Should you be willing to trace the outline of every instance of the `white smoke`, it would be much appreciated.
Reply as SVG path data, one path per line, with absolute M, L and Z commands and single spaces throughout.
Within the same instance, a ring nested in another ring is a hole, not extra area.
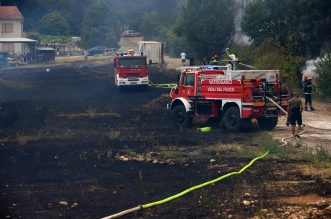
M 302 79 L 304 80 L 305 76 L 307 78 L 315 78 L 316 64 L 317 62 L 321 61 L 321 58 L 319 57 L 314 60 L 308 60 L 307 59 L 306 64 L 304 68 L 301 73 L 302 73 Z
M 245 7 L 246 7 L 249 2 L 252 2 L 252 0 L 235 0 L 235 11 L 234 22 L 235 30 L 234 35 L 232 39 L 233 43 L 240 45 L 250 45 L 251 43 L 250 38 L 243 33 L 242 30 L 241 26 L 241 22 L 244 12 Z

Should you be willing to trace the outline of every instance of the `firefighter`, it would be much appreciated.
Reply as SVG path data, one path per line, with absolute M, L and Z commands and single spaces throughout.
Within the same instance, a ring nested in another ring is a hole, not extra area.
M 84 50 L 83 52 L 84 60 L 87 61 L 88 59 L 89 52 L 88 54 L 88 52 Z
M 305 98 L 305 108 L 304 108 L 306 112 L 308 109 L 308 103 L 311 111 L 315 111 L 315 109 L 312 105 L 312 93 L 313 87 L 312 82 L 312 78 L 307 78 L 307 82 L 304 84 L 304 88 L 303 90 Z
M 186 60 L 186 53 L 184 52 L 183 51 L 180 55 L 183 66 L 185 66 Z
M 226 66 L 228 71 L 233 70 L 233 65 L 231 61 L 230 60 Z
M 214 55 L 213 55 L 211 60 L 210 63 L 212 65 L 218 65 L 219 61 L 218 60 L 218 55 L 216 54 Z
M 299 130 L 301 129 L 302 121 L 302 114 L 303 106 L 302 101 L 301 101 L 299 92 L 294 92 L 294 97 L 289 100 L 288 105 L 288 122 L 290 123 L 293 137 L 296 137 L 301 138 L 299 135 Z M 298 126 L 296 130 L 296 125 L 298 125 Z
M 307 81 L 308 77 L 304 75 L 303 74 L 302 79 L 301 85 L 302 93 L 304 93 L 304 89 L 307 83 Z

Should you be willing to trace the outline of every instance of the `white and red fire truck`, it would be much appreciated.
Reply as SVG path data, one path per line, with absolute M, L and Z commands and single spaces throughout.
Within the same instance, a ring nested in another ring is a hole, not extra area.
M 148 72 L 148 70 L 146 62 L 146 56 L 144 56 L 140 54 L 134 54 L 133 50 L 128 52 L 128 53 L 123 54 L 118 54 L 114 60 L 114 76 L 115 84 L 119 90 L 124 87 L 127 86 L 141 86 L 148 87 L 149 83 Z
M 185 68 L 178 77 L 177 86 L 170 91 L 171 103 L 167 107 L 172 111 L 174 123 L 180 127 L 189 127 L 194 119 L 207 120 L 215 122 L 223 122 L 225 128 L 230 131 L 237 131 L 241 129 L 243 121 L 253 119 L 257 119 L 259 125 L 262 129 L 271 130 L 277 125 L 278 117 L 282 112 L 277 107 L 275 103 L 287 110 L 289 96 L 287 88 L 282 88 L 279 78 L 280 75 L 278 70 L 232 70 L 227 66 L 201 66 L 197 67 L 189 67 Z M 273 103 L 268 100 L 275 101 Z

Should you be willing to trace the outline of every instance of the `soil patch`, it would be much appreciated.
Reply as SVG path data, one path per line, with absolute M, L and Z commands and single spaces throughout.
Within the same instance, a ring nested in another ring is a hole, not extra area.
M 266 139 L 267 134 L 254 126 L 240 133 L 228 133 L 219 127 L 208 133 L 201 133 L 196 130 L 197 126 L 187 129 L 179 129 L 174 127 L 169 113 L 166 109 L 168 89 L 151 88 L 144 90 L 134 88 L 118 94 L 113 82 L 112 63 L 75 63 L 70 65 L 53 67 L 48 72 L 41 68 L 0 71 L 2 101 L 2 118 L 0 144 L 0 218 L 97 218 L 141 204 L 158 200 L 177 193 L 189 187 L 240 169 L 255 156 L 265 150 L 256 143 L 256 139 Z M 299 166 L 308 164 L 299 160 L 278 160 L 270 157 L 257 163 L 242 174 L 190 194 L 169 204 L 144 211 L 128 217 L 161 218 L 247 218 L 260 215 L 262 209 L 267 209 L 267 213 L 282 217 L 288 210 L 289 203 L 276 200 L 290 195 L 299 197 L 309 194 L 318 194 L 329 203 L 329 176 L 322 177 L 302 172 L 290 165 Z M 175 75 L 152 68 L 150 75 L 152 82 L 163 83 L 175 81 Z M 322 212 L 326 206 L 316 206 L 310 203 L 303 203 L 308 208 L 317 208 L 317 212 Z M 304 211 L 303 215 L 308 216 L 309 212 Z M 246 146 L 252 150 L 247 152 Z

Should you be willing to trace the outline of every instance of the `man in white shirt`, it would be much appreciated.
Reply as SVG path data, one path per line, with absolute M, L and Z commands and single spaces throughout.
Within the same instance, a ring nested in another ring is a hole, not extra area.
M 185 66 L 186 58 L 186 53 L 183 52 L 180 54 L 181 58 L 181 59 L 183 66 Z

